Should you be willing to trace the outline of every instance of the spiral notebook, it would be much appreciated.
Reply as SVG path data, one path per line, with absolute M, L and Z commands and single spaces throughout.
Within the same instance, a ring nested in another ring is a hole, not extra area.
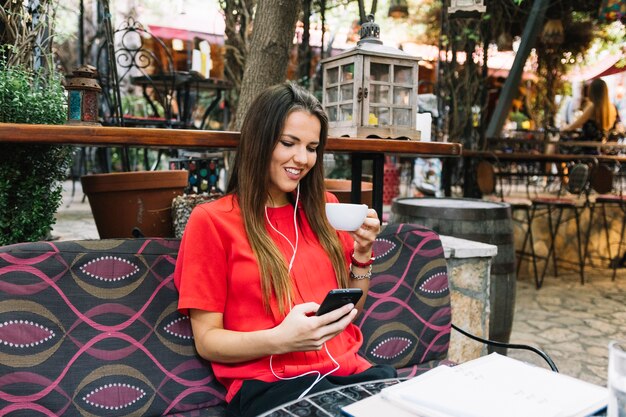
M 425 417 L 582 417 L 591 415 L 607 406 L 609 392 L 606 388 L 494 353 L 453 367 L 441 366 L 412 379 L 384 389 L 377 395 L 342 408 L 344 415 L 355 417 L 370 417 L 384 409 L 387 414 L 393 409 L 402 410 L 402 414 Z

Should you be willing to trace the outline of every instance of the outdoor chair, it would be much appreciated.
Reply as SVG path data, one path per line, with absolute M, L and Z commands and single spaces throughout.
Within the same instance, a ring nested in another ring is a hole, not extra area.
M 173 128 L 181 126 L 181 122 L 174 108 L 176 87 L 179 82 L 171 54 L 165 43 L 159 38 L 153 35 L 138 21 L 129 18 L 101 43 L 97 51 L 96 62 L 100 84 L 102 88 L 101 113 L 103 125 L 127 127 Z M 164 151 L 159 150 L 154 160 L 150 160 L 147 150 L 144 149 L 143 158 L 145 169 L 156 168 Z
M 612 269 L 612 280 L 615 280 L 618 265 L 623 267 L 626 255 L 622 256 L 622 248 L 626 247 L 624 243 L 624 238 L 626 227 L 626 194 L 624 194 L 624 177 L 626 173 L 620 172 L 623 168 L 618 163 L 613 167 L 603 164 L 595 166 L 591 173 L 590 183 L 592 189 L 598 193 L 590 207 L 590 219 L 586 234 L 587 238 L 585 249 L 585 258 L 589 257 L 588 250 L 589 238 L 593 222 L 595 207 L 601 208 L 602 218 L 602 223 L 606 241 L 606 246 L 608 254 L 609 265 Z M 622 213 L 620 231 L 616 256 L 613 257 L 611 246 L 610 233 L 611 229 L 609 221 L 607 219 L 607 206 L 619 208 Z
M 478 163 L 476 171 L 477 183 L 484 199 L 492 201 L 508 203 L 510 205 L 512 213 L 512 220 L 518 224 L 524 234 L 523 242 L 521 248 L 516 250 L 517 258 L 516 273 L 518 277 L 523 258 L 528 258 L 532 263 L 535 282 L 537 282 L 538 275 L 537 271 L 536 256 L 534 250 L 534 239 L 531 224 L 531 213 L 532 203 L 530 198 L 505 196 L 503 190 L 502 177 L 496 175 L 496 170 L 493 164 L 484 160 Z M 528 240 L 530 241 L 530 253 L 525 252 L 526 245 Z M 516 216 L 515 212 L 522 212 L 522 217 Z M 499 183 L 499 187 L 495 186 Z
M 103 99 L 102 108 L 103 123 L 107 125 L 134 127 L 173 127 L 177 121 L 173 111 L 173 98 L 175 93 L 176 81 L 173 75 L 175 71 L 173 59 L 168 48 L 161 39 L 151 34 L 141 23 L 129 18 L 116 29 L 111 39 L 115 45 L 111 48 L 108 40 L 102 43 L 97 52 L 97 66 Z
M 571 220 L 575 220 L 576 236 L 576 244 L 579 272 L 581 284 L 584 284 L 585 255 L 582 241 L 580 221 L 582 212 L 589 206 L 588 194 L 589 190 L 589 165 L 582 163 L 576 163 L 569 171 L 567 176 L 563 178 L 562 185 L 555 196 L 533 198 L 530 219 L 531 225 L 544 214 L 547 219 L 549 236 L 549 246 L 542 272 L 536 281 L 537 288 L 541 288 L 549 263 L 552 258 L 554 277 L 558 276 L 556 238 L 561 225 L 566 224 Z M 563 217 L 566 212 L 572 213 L 573 217 Z M 556 221 L 552 218 L 556 212 Z M 563 192 L 568 192 L 564 196 Z M 521 250 L 525 250 L 525 245 Z

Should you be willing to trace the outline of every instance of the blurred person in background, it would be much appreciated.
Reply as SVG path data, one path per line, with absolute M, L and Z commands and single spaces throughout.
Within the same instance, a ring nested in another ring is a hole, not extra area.
M 582 114 L 575 120 L 561 129 L 564 132 L 582 129 L 582 139 L 590 141 L 602 141 L 607 139 L 610 130 L 616 129 L 619 123 L 619 119 L 617 109 L 609 100 L 608 87 L 604 80 L 600 79 L 594 79 L 589 85 L 588 94 L 584 104 Z

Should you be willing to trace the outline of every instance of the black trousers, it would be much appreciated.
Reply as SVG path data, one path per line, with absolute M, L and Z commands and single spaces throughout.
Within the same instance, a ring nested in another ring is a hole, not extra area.
M 241 388 L 228 405 L 227 412 L 227 417 L 254 417 L 281 405 L 296 399 L 315 382 L 316 376 L 312 375 L 290 380 L 282 380 L 274 382 L 267 382 L 256 380 L 245 380 Z M 311 389 L 307 395 L 314 393 L 357 383 L 382 379 L 393 378 L 397 376 L 395 368 L 385 365 L 378 365 L 358 374 L 347 376 L 336 376 L 330 375 L 322 379 Z

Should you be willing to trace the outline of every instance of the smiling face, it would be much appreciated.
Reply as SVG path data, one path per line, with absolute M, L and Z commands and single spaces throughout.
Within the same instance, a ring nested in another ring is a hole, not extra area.
M 283 130 L 273 150 L 270 165 L 270 178 L 269 195 L 267 207 L 278 207 L 288 204 L 287 194 L 293 192 L 302 178 L 307 174 L 317 161 L 316 149 L 319 145 L 321 126 L 317 117 L 305 111 L 293 111 L 286 118 Z

